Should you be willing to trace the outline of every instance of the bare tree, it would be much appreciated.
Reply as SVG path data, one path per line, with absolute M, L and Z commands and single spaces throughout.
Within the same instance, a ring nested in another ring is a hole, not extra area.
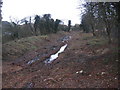
M 82 22 L 86 22 L 84 21 L 83 20 L 86 20 L 87 24 L 89 24 L 92 30 L 93 36 L 95 36 L 95 31 L 96 27 L 97 27 L 97 29 L 99 24 L 103 25 L 104 28 L 105 26 L 105 33 L 106 31 L 108 38 L 110 44 L 111 42 L 111 31 L 114 26 L 115 26 L 117 18 L 116 20 L 116 10 L 114 8 L 114 3 L 102 2 L 90 2 L 88 3 L 87 3 L 83 6 L 86 8 L 86 12 L 84 16 L 87 18 L 84 18 L 83 16 Z

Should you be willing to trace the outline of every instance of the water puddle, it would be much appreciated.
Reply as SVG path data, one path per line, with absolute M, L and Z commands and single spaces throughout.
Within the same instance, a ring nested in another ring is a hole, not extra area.
M 36 56 L 35 58 L 30 61 L 27 62 L 27 64 L 31 64 L 36 61 L 39 60 L 40 57 Z
M 50 56 L 51 57 L 47 59 L 43 62 L 46 63 L 50 63 L 54 60 L 57 59 L 60 53 L 64 52 L 64 51 L 67 46 L 67 44 L 65 44 L 65 45 L 61 47 L 57 53 Z M 27 62 L 28 65 L 34 63 L 36 61 L 40 60 L 40 56 L 37 56 L 31 60 Z M 61 42 L 65 42 L 69 40 L 70 38 L 71 40 L 71 36 L 65 36 L 60 39 Z M 52 50 L 54 50 L 58 47 L 56 46 L 54 46 L 53 45 Z
M 60 37 L 60 41 L 65 42 L 69 40 L 70 38 L 71 40 L 71 36 L 65 36 L 61 38 Z
M 50 58 L 46 59 L 44 62 L 45 64 L 50 63 L 56 59 L 57 59 L 60 53 L 64 52 L 64 51 L 67 46 L 67 44 L 65 44 L 65 45 L 61 47 L 59 51 L 55 54 L 51 55 Z

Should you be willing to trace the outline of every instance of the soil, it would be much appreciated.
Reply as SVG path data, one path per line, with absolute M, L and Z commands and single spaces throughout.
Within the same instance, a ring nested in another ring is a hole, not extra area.
M 100 45 L 88 43 L 89 42 L 94 39 L 94 38 L 91 33 L 83 33 L 79 31 L 72 31 L 70 32 L 66 32 L 63 34 L 57 33 L 56 35 L 54 34 L 49 35 L 49 38 L 47 38 L 40 42 L 35 42 L 35 44 L 40 47 L 36 50 L 26 52 L 24 55 L 14 60 L 3 60 L 2 77 L 2 87 L 5 88 L 119 88 L 118 82 L 120 82 L 118 78 L 118 60 L 117 51 L 113 48 L 118 46 L 115 44 L 110 44 L 104 43 L 106 44 L 100 44 Z M 44 62 L 48 57 L 49 59 L 50 55 L 55 53 L 59 50 L 61 46 L 65 45 L 67 42 L 68 46 L 63 53 L 59 54 L 59 57 L 51 63 L 49 64 L 45 64 Z M 37 56 L 39 59 L 31 64 L 27 64 L 27 62 L 36 58 Z M 71 36 L 68 41 L 62 42 L 62 38 L 66 37 L 64 36 Z

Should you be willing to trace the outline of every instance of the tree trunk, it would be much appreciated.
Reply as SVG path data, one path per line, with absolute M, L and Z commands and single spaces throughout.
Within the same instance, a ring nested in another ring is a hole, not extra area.
M 29 26 L 32 33 L 34 36 L 34 31 L 32 27 L 31 18 L 30 16 L 29 22 Z
M 37 36 L 37 28 L 35 27 L 34 33 L 35 31 L 35 36 Z
M 110 35 L 111 31 L 109 27 L 106 28 L 106 29 L 108 37 L 108 43 L 111 43 L 112 42 L 111 37 Z
M 110 24 L 108 20 L 104 19 L 105 24 L 106 28 L 107 35 L 108 37 L 108 43 L 111 43 L 112 42 L 110 34 L 111 34 L 111 29 Z
M 94 27 L 91 23 L 91 25 L 93 36 L 96 36 Z

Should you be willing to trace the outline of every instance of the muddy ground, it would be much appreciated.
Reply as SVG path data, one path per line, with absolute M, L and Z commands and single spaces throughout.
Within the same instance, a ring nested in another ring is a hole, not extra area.
M 11 52 L 10 51 L 8 56 L 8 51 L 3 50 L 3 59 L 2 87 L 5 88 L 118 88 L 118 82 L 120 82 L 118 79 L 118 62 L 117 49 L 117 44 L 109 44 L 103 39 L 101 39 L 97 37 L 93 37 L 91 33 L 83 33 L 79 31 L 73 31 L 69 32 L 64 32 L 55 34 L 51 34 L 44 38 L 40 41 L 39 40 L 33 43 L 38 47 L 38 48 L 34 50 L 23 52 L 25 53 L 19 54 L 19 50 L 14 54 L 9 55 L 13 52 Z M 48 57 L 49 59 L 50 55 L 55 53 L 59 50 L 61 46 L 65 45 L 67 42 L 68 46 L 63 53 L 59 54 L 59 57 L 51 63 L 49 64 L 45 64 L 44 62 Z M 68 41 L 63 42 L 61 41 L 67 36 L 71 36 Z M 28 61 L 35 59 L 35 58 L 39 59 L 37 60 L 31 64 L 27 64 Z M 4 50 L 5 48 L 10 47 L 9 44 L 4 44 L 3 46 Z M 12 51 L 13 47 L 11 50 Z

